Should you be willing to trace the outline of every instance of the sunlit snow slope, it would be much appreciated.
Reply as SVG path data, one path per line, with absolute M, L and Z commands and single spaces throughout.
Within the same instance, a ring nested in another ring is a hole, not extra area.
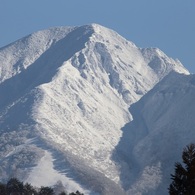
M 131 164 L 128 154 L 132 155 L 132 147 L 136 149 L 136 155 L 140 152 L 141 148 L 129 130 L 127 131 L 131 141 L 130 145 L 125 142 L 121 144 L 125 136 L 124 128 L 134 118 L 129 111 L 129 106 L 136 102 L 173 70 L 180 73 L 189 74 L 178 60 L 174 60 L 166 56 L 163 52 L 156 48 L 141 49 L 111 30 L 96 24 L 77 27 L 65 27 L 53 28 L 32 34 L 5 47 L 0 49 L 0 120 L 1 134 L 0 169 L 4 180 L 14 175 L 37 186 L 44 185 L 53 185 L 60 179 L 67 190 L 79 190 L 87 194 L 106 194 L 110 195 L 128 193 L 132 190 L 137 190 L 138 187 L 132 187 L 133 183 L 132 177 L 138 179 L 140 170 L 147 166 L 144 162 L 133 170 L 128 168 Z M 156 165 L 160 163 L 160 158 L 159 162 L 155 161 Z M 126 178 L 130 181 L 125 182 Z

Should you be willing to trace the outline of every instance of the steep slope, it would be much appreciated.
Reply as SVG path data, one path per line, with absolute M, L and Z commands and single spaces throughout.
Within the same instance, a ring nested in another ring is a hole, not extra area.
M 0 69 L 1 67 L 0 75 L 1 73 L 0 80 L 1 82 L 14 76 L 20 73 L 31 65 L 46 51 L 56 43 L 60 40 L 66 37 L 70 32 L 74 30 L 74 28 L 72 27 L 58 27 L 58 28 L 40 31 L 27 36 L 3 48 L 1 48 L 0 53 L 1 53 L 0 58 L 1 64 Z
M 132 173 L 131 169 L 134 170 L 133 174 L 134 180 L 129 178 L 130 183 L 129 184 L 129 194 L 166 194 L 168 193 L 167 189 L 170 183 L 170 174 L 174 172 L 174 166 L 175 162 L 181 162 L 181 156 L 183 148 L 187 145 L 195 142 L 194 131 L 194 127 L 195 123 L 194 119 L 195 109 L 194 101 L 195 93 L 195 75 L 184 75 L 172 72 L 157 85 L 139 101 L 130 107 L 130 112 L 132 113 L 134 120 L 128 124 L 123 129 L 123 136 L 117 147 L 121 152 L 129 158 L 128 164 L 132 166 L 129 170 L 129 174 Z M 129 145 L 129 150 L 124 150 L 124 144 Z M 123 184 L 128 188 L 128 183 L 127 182 Z M 127 168 L 126 166 L 126 172 L 128 173 Z
M 172 70 L 187 74 L 188 72 L 179 61 L 174 61 L 158 49 L 141 49 L 111 30 L 96 24 L 77 27 L 60 27 L 38 32 L 28 36 L 6 47 L 0 49 L 0 109 L 1 139 L 5 140 L 1 155 L 1 171 L 5 179 L 11 175 L 15 175 L 37 185 L 42 185 L 37 179 L 36 173 L 46 180 L 43 184 L 53 185 L 59 178 L 69 190 L 78 189 L 84 190 L 88 195 L 89 191 L 105 194 L 124 194 L 119 183 L 124 180 L 120 175 L 123 166 L 119 163 L 124 163 L 124 158 L 117 152 L 113 154 L 122 134 L 121 128 L 132 119 L 128 107 L 139 99 Z M 40 172 L 40 167 L 47 167 L 52 176 L 49 180 L 46 172 Z M 124 145 L 125 149 L 129 151 L 129 146 Z

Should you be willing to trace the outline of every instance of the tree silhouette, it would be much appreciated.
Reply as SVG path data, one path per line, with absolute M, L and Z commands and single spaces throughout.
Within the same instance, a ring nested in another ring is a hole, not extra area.
M 6 184 L 0 183 L 0 194 L 2 195 L 6 195 L 6 191 L 7 193 L 6 188 Z
M 20 181 L 16 178 L 12 178 L 5 184 L 0 182 L 0 195 L 83 195 L 85 194 L 81 193 L 78 191 L 67 194 L 64 190 L 60 189 L 59 188 L 60 192 L 56 192 L 55 193 L 54 188 L 46 186 L 47 187 L 43 186 L 40 188 L 33 187 L 31 184 L 27 183 L 24 184 L 24 183 Z M 57 182 L 58 184 L 58 188 L 59 186 L 59 182 Z M 61 183 L 60 185 L 62 185 Z
M 42 186 L 38 194 L 41 195 L 54 195 L 54 192 L 52 188 L 50 187 L 44 187 Z
M 78 192 L 80 191 L 76 191 L 76 193 L 73 192 L 68 195 L 83 195 L 85 194 Z
M 26 195 L 37 195 L 38 194 L 35 189 L 31 184 L 27 183 L 25 183 L 25 185 L 23 187 L 23 194 Z
M 23 183 L 21 182 L 16 178 L 11 178 L 7 183 L 6 188 L 6 192 L 7 190 L 8 194 L 17 195 L 22 195 L 23 191 Z
M 182 156 L 184 166 L 183 167 L 181 163 L 176 163 L 175 166 L 175 172 L 174 176 L 172 173 L 171 176 L 172 182 L 169 187 L 169 194 L 172 195 L 194 195 L 195 193 L 195 144 L 190 144 L 184 148 Z
M 67 193 L 66 192 L 62 192 L 58 195 L 67 195 Z

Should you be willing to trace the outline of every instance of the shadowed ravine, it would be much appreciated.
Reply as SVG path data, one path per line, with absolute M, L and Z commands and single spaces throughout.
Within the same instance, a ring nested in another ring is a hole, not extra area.
M 121 129 L 123 133 L 121 138 L 113 153 L 113 158 L 119 166 L 120 168 L 120 179 L 122 187 L 126 190 L 128 190 L 135 181 L 141 170 L 140 169 L 139 164 L 134 155 L 133 150 L 137 143 L 143 138 L 147 135 L 148 131 L 147 127 L 144 121 L 140 112 L 141 112 L 141 107 L 139 103 L 133 103 L 129 109 L 129 112 L 132 114 L 133 120 L 128 123 Z M 114 157 L 118 155 L 118 158 Z

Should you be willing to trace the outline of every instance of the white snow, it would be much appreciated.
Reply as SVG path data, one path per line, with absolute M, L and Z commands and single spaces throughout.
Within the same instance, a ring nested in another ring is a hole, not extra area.
M 78 184 L 73 180 L 68 177 L 64 174 L 62 174 L 56 170 L 54 169 L 53 162 L 56 159 L 53 159 L 52 155 L 49 151 L 45 151 L 45 153 L 43 157 L 40 160 L 36 167 L 33 168 L 30 175 L 25 181 L 37 187 L 46 186 L 55 186 L 57 182 L 57 181 L 61 181 L 66 191 L 71 192 L 75 192 L 78 190 L 83 193 L 85 194 L 89 194 L 89 191 L 88 191 L 84 189 Z
M 25 127 L 32 137 L 38 137 L 43 141 L 42 146 L 38 145 L 36 147 L 44 151 L 44 156 L 39 159 L 38 164 L 31 167 L 27 180 L 35 185 L 52 185 L 59 180 L 63 180 L 68 189 L 73 191 L 77 188 L 82 190 L 89 189 L 86 193 L 96 191 L 102 193 L 104 189 L 108 195 L 115 186 L 119 191 L 123 187 L 130 192 L 140 193 L 144 192 L 152 193 L 164 179 L 161 174 L 164 170 L 162 159 L 155 153 L 153 144 L 159 139 L 158 134 L 162 135 L 163 125 L 177 112 L 177 103 L 174 108 L 170 106 L 175 96 L 174 91 L 176 87 L 172 79 L 174 87 L 169 94 L 159 91 L 145 101 L 147 109 L 143 109 L 143 114 L 140 110 L 143 104 L 142 98 L 129 112 L 129 106 L 135 103 L 159 82 L 159 87 L 166 87 L 173 84 L 168 82 L 161 86 L 160 81 L 172 71 L 186 74 L 190 74 L 178 60 L 171 59 L 158 49 L 154 48 L 141 49 L 131 42 L 126 40 L 115 32 L 111 30 L 96 24 L 77 27 L 59 27 L 37 32 L 0 49 L 0 124 L 4 130 L 13 129 L 19 131 Z M 70 164 L 67 168 L 70 173 L 77 172 L 78 178 L 73 178 L 64 172 L 62 167 L 56 169 L 53 163 L 59 160 L 54 158 L 52 153 L 48 150 L 44 149 L 44 145 L 56 150 L 63 155 Z M 94 183 L 91 178 L 95 173 L 99 173 Z M 172 112 L 166 115 L 168 108 L 172 108 Z M 6 156 L 0 157 L 8 163 Z M 85 174 L 81 171 L 85 167 Z M 158 133 L 154 129 L 160 129 Z M 149 162 L 147 155 L 151 157 Z M 129 179 L 126 184 L 125 179 Z M 131 127 L 136 122 L 135 126 Z

